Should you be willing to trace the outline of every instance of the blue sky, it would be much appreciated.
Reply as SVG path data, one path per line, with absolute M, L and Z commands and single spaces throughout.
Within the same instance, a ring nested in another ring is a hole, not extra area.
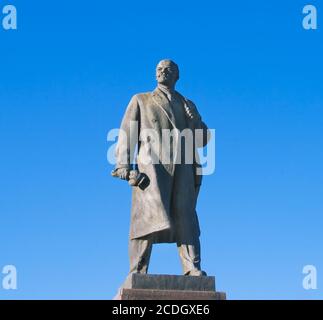
M 318 30 L 306 31 L 302 28 L 302 9 L 308 2 L 298 0 L 261 2 L 253 0 L 239 1 L 99 1 L 32 1 L 12 0 L 18 11 L 18 31 L 0 31 L 0 227 L 0 268 L 13 263 L 18 269 L 18 290 L 5 292 L 0 286 L 0 298 L 29 299 L 39 298 L 48 299 L 103 299 L 112 298 L 128 273 L 128 238 L 131 190 L 126 183 L 109 177 L 112 166 L 106 162 L 107 143 L 106 134 L 110 129 L 118 127 L 127 104 L 133 94 L 151 90 L 155 87 L 154 71 L 156 63 L 163 58 L 171 58 L 179 64 L 182 73 L 177 89 L 196 103 L 206 123 L 216 130 L 216 172 L 204 179 L 198 205 L 201 228 L 202 266 L 211 275 L 215 275 L 218 290 L 227 292 L 229 299 L 317 299 L 323 297 L 323 259 L 322 252 L 323 232 L 323 149 L 323 40 L 322 36 L 323 10 L 321 1 L 310 1 L 318 8 Z M 181 274 L 180 263 L 175 244 L 154 246 L 150 273 Z M 315 265 L 318 273 L 318 289 L 306 291 L 302 287 L 302 267 L 309 264 Z M 2 0 L 0 7 L 8 3 Z

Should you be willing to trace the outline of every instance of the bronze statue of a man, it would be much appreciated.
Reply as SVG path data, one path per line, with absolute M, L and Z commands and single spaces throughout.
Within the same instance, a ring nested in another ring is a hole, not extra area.
M 175 90 L 175 85 L 179 77 L 179 68 L 172 60 L 163 60 L 157 64 L 156 70 L 157 88 L 152 92 L 137 94 L 133 96 L 127 108 L 121 124 L 121 130 L 124 134 L 119 136 L 116 151 L 116 165 L 113 175 L 122 179 L 130 181 L 132 188 L 132 199 L 131 222 L 129 242 L 130 268 L 130 273 L 147 273 L 153 243 L 168 243 L 175 242 L 178 247 L 184 274 L 199 276 L 207 274 L 201 270 L 200 261 L 200 231 L 198 219 L 196 212 L 196 204 L 202 177 L 200 172 L 201 167 L 197 158 L 197 149 L 206 145 L 210 139 L 210 134 L 197 109 L 193 102 L 185 98 Z M 193 143 L 184 144 L 181 135 L 173 136 L 168 144 L 169 148 L 164 147 L 164 141 L 163 132 L 169 130 L 179 132 L 189 129 L 193 136 Z M 158 161 L 143 161 L 147 147 Z M 136 144 L 137 148 L 136 162 L 133 168 L 132 161 Z M 194 156 L 192 161 L 185 161 L 185 152 Z M 197 132 L 202 133 L 200 139 L 195 139 Z M 159 140 L 160 144 L 156 149 L 155 140 Z M 152 131 L 156 134 L 141 134 Z

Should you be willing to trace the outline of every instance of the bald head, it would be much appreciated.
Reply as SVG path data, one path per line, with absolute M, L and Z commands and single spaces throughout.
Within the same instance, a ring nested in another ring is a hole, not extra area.
M 156 78 L 158 83 L 168 86 L 175 86 L 175 84 L 179 78 L 179 69 L 176 63 L 171 60 L 165 59 L 166 60 L 161 60 L 158 64 L 156 68 Z

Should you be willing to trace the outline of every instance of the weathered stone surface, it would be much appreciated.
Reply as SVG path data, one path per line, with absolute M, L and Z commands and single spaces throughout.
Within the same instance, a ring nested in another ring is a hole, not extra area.
M 128 276 L 125 282 L 122 287 L 125 289 L 146 289 L 169 290 L 179 290 L 202 291 L 215 291 L 215 277 L 211 276 L 190 276 L 168 275 L 161 275 L 145 274 L 133 273 Z
M 222 292 L 208 291 L 199 291 L 177 290 L 162 290 L 140 289 L 121 289 L 117 295 L 113 300 L 226 300 L 226 294 Z
M 135 274 L 130 274 L 120 289 L 118 293 L 114 298 L 114 300 L 226 300 L 226 294 L 224 293 L 215 291 L 215 277 L 211 276 L 189 276 L 167 275 Z

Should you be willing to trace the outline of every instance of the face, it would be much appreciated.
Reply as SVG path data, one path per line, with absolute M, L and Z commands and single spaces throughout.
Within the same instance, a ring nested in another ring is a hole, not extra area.
M 162 61 L 157 65 L 156 72 L 156 76 L 157 82 L 166 85 L 174 85 L 178 79 L 177 68 L 169 62 L 167 61 Z

